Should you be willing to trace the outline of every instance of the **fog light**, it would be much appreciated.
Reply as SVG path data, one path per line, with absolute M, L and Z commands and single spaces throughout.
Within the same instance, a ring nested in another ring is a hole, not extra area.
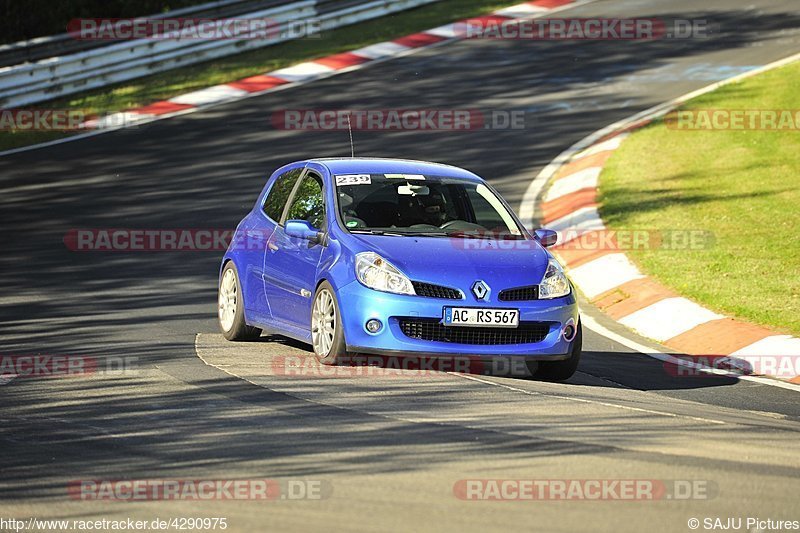
M 566 341 L 571 341 L 575 338 L 576 329 L 573 323 L 569 323 L 564 329 L 563 332 L 563 336 Z
M 374 319 L 370 319 L 366 324 L 366 327 L 367 331 L 371 333 L 375 333 L 379 331 L 382 327 L 382 323 L 378 320 Z

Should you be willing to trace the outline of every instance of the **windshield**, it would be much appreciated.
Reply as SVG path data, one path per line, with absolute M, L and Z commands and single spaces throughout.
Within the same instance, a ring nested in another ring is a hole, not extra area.
M 388 233 L 436 236 L 480 236 L 493 235 L 504 238 L 524 238 L 520 228 L 509 211 L 495 194 L 486 185 L 462 179 L 449 177 L 405 174 L 353 174 L 335 176 L 339 214 L 345 227 L 353 233 Z

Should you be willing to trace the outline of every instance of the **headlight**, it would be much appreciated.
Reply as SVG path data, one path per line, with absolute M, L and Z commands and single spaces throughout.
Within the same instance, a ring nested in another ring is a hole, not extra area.
M 374 252 L 364 252 L 356 255 L 356 260 L 355 267 L 357 279 L 366 286 L 375 290 L 400 294 L 405 294 L 414 295 L 415 292 L 409 279 L 390 263 Z
M 539 299 L 550 299 L 565 296 L 570 293 L 570 284 L 560 264 L 556 260 L 550 259 L 544 276 L 539 286 Z

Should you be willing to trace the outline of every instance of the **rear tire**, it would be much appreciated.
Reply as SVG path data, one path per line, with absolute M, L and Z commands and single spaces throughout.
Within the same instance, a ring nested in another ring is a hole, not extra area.
M 218 320 L 222 334 L 229 341 L 243 341 L 257 339 L 261 333 L 261 329 L 247 325 L 244 316 L 244 304 L 238 272 L 234 263 L 230 261 L 225 266 L 221 275 L 218 290 Z
M 328 365 L 335 365 L 348 357 L 340 310 L 333 287 L 327 281 L 323 281 L 317 289 L 312 306 L 311 317 L 312 344 L 316 358 L 320 363 Z
M 578 330 L 572 344 L 570 357 L 564 360 L 558 361 L 542 361 L 538 362 L 538 367 L 535 371 L 534 378 L 549 381 L 564 381 L 573 376 L 578 367 L 582 351 L 582 325 L 579 321 Z

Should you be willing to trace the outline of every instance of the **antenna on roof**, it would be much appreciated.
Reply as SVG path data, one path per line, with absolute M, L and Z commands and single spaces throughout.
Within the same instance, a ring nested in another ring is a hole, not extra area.
M 348 128 L 350 142 L 351 154 L 351 158 L 354 158 L 354 148 L 352 132 L 350 117 L 350 113 L 348 112 L 347 116 Z

